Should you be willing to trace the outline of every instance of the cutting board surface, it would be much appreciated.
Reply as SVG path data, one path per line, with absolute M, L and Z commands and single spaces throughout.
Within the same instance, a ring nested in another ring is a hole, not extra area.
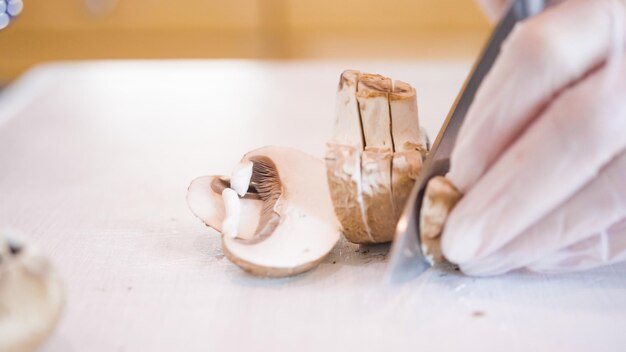
M 300 276 L 283 279 L 260 279 L 247 275 L 223 257 L 219 237 L 200 223 L 186 207 L 185 195 L 190 179 L 207 174 L 227 174 L 245 151 L 268 144 L 292 146 L 321 157 L 332 127 L 335 89 L 340 72 L 348 67 L 383 74 L 412 83 L 417 90 L 421 122 L 433 139 L 471 65 L 464 62 L 362 63 L 316 62 L 198 61 L 69 63 L 43 66 L 30 72 L 0 96 L 0 226 L 23 230 L 51 256 L 64 280 L 67 291 L 67 302 L 62 321 L 42 351 L 279 351 L 385 351 L 398 350 L 555 351 L 618 351 L 626 349 L 626 264 L 583 273 L 549 276 L 518 272 L 494 278 L 468 278 L 453 270 L 431 269 L 418 278 L 391 286 L 383 282 L 388 246 L 361 247 L 342 241 L 318 268 Z

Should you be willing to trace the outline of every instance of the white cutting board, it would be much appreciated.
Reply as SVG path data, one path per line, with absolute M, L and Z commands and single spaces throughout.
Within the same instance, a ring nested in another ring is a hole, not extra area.
M 218 238 L 189 213 L 184 199 L 189 180 L 199 175 L 227 173 L 245 151 L 267 144 L 290 145 L 321 157 L 332 126 L 336 81 L 342 69 L 351 68 L 380 73 L 409 82 L 417 88 L 421 121 L 433 139 L 470 67 L 469 63 L 397 62 L 379 63 L 218 61 L 72 63 L 42 66 L 32 71 L 0 95 L 0 224 L 25 231 L 50 254 L 64 279 L 69 297 L 61 323 L 42 351 L 389 351 L 393 350 L 422 351 L 626 351 L 626 264 L 578 274 L 551 276 L 523 273 L 480 279 L 462 276 L 457 272 L 433 268 L 415 280 L 389 287 L 383 283 L 387 246 L 362 248 L 342 242 L 316 270 L 293 278 L 272 280 L 250 277 L 223 257 Z

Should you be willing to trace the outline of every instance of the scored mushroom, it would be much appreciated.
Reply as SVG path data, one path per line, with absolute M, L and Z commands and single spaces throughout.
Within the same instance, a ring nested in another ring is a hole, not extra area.
M 339 225 L 334 214 L 325 177 L 325 167 L 322 161 L 297 150 L 289 148 L 268 146 L 247 153 L 236 167 L 230 179 L 216 176 L 206 176 L 195 179 L 189 187 L 187 195 L 188 204 L 193 213 L 208 226 L 223 234 L 222 245 L 226 257 L 247 272 L 260 276 L 277 277 L 293 275 L 309 270 L 321 262 L 336 244 L 340 236 Z
M 428 150 L 428 141 L 425 131 L 419 127 L 415 89 L 406 83 L 392 80 L 380 75 L 362 73 L 350 69 L 341 74 L 337 96 L 335 123 L 333 135 L 327 146 L 326 157 L 327 177 L 335 212 L 342 226 L 343 233 L 349 241 L 362 244 L 387 242 L 392 240 L 397 222 L 422 165 L 423 160 Z
M 64 292 L 59 278 L 51 266 L 50 262 L 35 248 L 13 238 L 0 234 L 0 351 L 35 351 L 50 334 L 57 322 L 63 306 Z

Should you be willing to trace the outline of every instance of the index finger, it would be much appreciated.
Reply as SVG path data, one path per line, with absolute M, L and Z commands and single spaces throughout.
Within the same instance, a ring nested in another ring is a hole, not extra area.
M 564 88 L 582 77 L 606 58 L 612 41 L 613 21 L 619 20 L 624 21 L 624 5 L 618 0 L 571 0 L 547 10 L 543 13 L 518 24 L 502 47 L 500 55 L 478 91 L 461 129 L 451 157 L 451 170 L 447 176 L 461 193 L 466 193 L 486 172 L 501 155 L 533 121 L 541 110 L 549 103 L 550 99 Z

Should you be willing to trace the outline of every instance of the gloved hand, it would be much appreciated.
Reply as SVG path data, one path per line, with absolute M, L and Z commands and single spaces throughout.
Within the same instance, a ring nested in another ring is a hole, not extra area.
M 504 43 L 500 55 L 478 91 L 459 134 L 451 159 L 451 169 L 447 177 L 463 195 L 448 217 L 441 239 L 442 252 L 448 260 L 459 265 L 463 272 L 472 275 L 493 275 L 524 267 L 538 272 L 557 272 L 586 269 L 626 260 L 626 57 L 626 3 L 622 0 L 569 0 L 519 24 Z

